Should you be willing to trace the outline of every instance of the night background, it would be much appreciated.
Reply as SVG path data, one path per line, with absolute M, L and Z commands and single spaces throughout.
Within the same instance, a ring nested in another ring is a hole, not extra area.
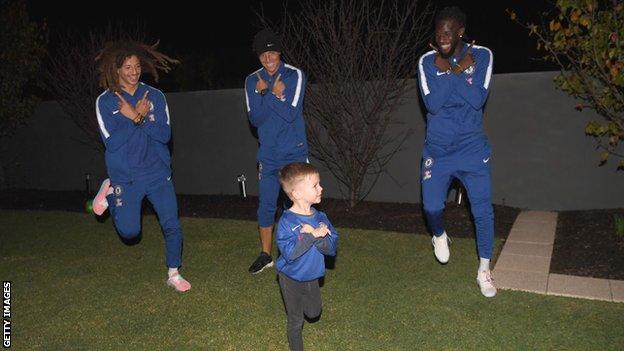
M 241 88 L 245 75 L 259 67 L 257 59 L 251 51 L 251 40 L 260 27 L 256 13 L 263 11 L 270 20 L 278 22 L 282 15 L 285 3 L 292 11 L 297 11 L 297 2 L 280 0 L 261 1 L 237 0 L 221 2 L 217 6 L 212 3 L 183 2 L 169 3 L 163 6 L 143 1 L 106 1 L 104 6 L 89 5 L 85 8 L 75 9 L 76 4 L 65 4 L 57 2 L 27 1 L 28 10 L 32 20 L 39 22 L 46 21 L 49 29 L 50 49 L 52 55 L 60 37 L 73 34 L 101 31 L 109 25 L 115 26 L 122 25 L 126 29 L 144 28 L 149 42 L 160 39 L 160 47 L 163 52 L 182 61 L 170 74 L 163 75 L 158 85 L 164 92 L 232 88 Z M 524 72 L 558 70 L 555 66 L 541 61 L 536 51 L 534 38 L 529 38 L 526 29 L 511 21 L 505 9 L 513 9 L 522 20 L 541 23 L 541 13 L 548 10 L 551 6 L 548 1 L 534 1 L 528 2 L 508 0 L 497 1 L 473 1 L 469 3 L 458 1 L 432 1 L 433 5 L 438 9 L 448 5 L 458 5 L 467 15 L 467 35 L 476 40 L 477 45 L 488 46 L 494 52 L 494 73 Z M 414 55 L 419 55 L 428 48 L 414 48 Z M 78 11 L 82 15 L 67 15 Z

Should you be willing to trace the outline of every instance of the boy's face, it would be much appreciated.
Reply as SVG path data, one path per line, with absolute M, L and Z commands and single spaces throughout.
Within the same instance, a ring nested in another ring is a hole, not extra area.
M 320 185 L 320 179 L 319 174 L 312 174 L 306 176 L 303 180 L 295 184 L 293 191 L 294 198 L 307 204 L 316 204 L 321 202 L 321 197 L 323 188 Z

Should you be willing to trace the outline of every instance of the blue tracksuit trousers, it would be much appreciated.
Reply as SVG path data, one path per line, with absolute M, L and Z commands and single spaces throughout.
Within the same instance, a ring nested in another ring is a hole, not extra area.
M 269 161 L 260 161 L 258 166 L 259 188 L 259 206 L 257 212 L 258 225 L 261 227 L 269 227 L 274 225 L 277 206 L 277 202 L 279 197 L 281 186 L 279 180 L 279 173 L 280 169 L 288 164 L 295 162 L 308 162 L 307 157 L 302 157 L 298 159 L 285 160 L 281 162 Z
M 147 197 L 157 214 L 164 235 L 166 254 L 166 263 L 168 268 L 177 268 L 181 266 L 182 246 L 182 232 L 178 217 L 177 201 L 175 192 L 170 176 L 160 176 L 155 179 L 135 181 L 131 183 L 122 183 L 112 184 L 114 192 L 107 197 L 110 213 L 119 235 L 126 239 L 131 239 L 137 237 L 141 231 L 141 208 L 142 200 Z
M 494 219 L 491 194 L 490 147 L 486 140 L 478 139 L 466 145 L 459 146 L 448 152 L 442 152 L 434 145 L 424 144 L 421 177 L 424 209 L 430 229 L 434 235 L 438 236 L 444 234 L 443 212 L 450 184 L 453 178 L 459 179 L 467 190 L 471 206 L 471 211 L 475 221 L 478 252 L 479 257 L 491 259 L 494 235 Z

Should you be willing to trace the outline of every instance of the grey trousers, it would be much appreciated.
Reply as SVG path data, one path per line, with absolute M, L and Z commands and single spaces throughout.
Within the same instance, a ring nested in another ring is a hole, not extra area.
M 303 351 L 303 345 L 302 332 L 304 321 L 304 315 L 311 319 L 320 316 L 322 305 L 319 283 L 318 279 L 306 282 L 302 282 L 296 281 L 279 272 L 278 277 L 280 287 L 287 314 L 287 334 L 289 345 L 291 351 Z

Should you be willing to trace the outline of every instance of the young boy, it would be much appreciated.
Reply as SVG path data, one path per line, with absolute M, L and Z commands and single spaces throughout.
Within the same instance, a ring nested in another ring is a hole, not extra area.
M 320 316 L 322 306 L 319 285 L 319 278 L 323 276 L 325 272 L 324 255 L 335 256 L 338 238 L 338 234 L 324 213 L 314 209 L 311 205 L 320 203 L 322 191 L 318 169 L 307 163 L 291 163 L 282 168 L 279 173 L 279 179 L 284 191 L 293 203 L 292 207 L 284 211 L 278 223 L 277 236 L 277 242 L 281 254 L 277 260 L 278 279 L 287 314 L 287 333 L 289 344 L 291 350 L 303 350 L 302 332 L 304 321 L 304 315 L 311 319 Z

